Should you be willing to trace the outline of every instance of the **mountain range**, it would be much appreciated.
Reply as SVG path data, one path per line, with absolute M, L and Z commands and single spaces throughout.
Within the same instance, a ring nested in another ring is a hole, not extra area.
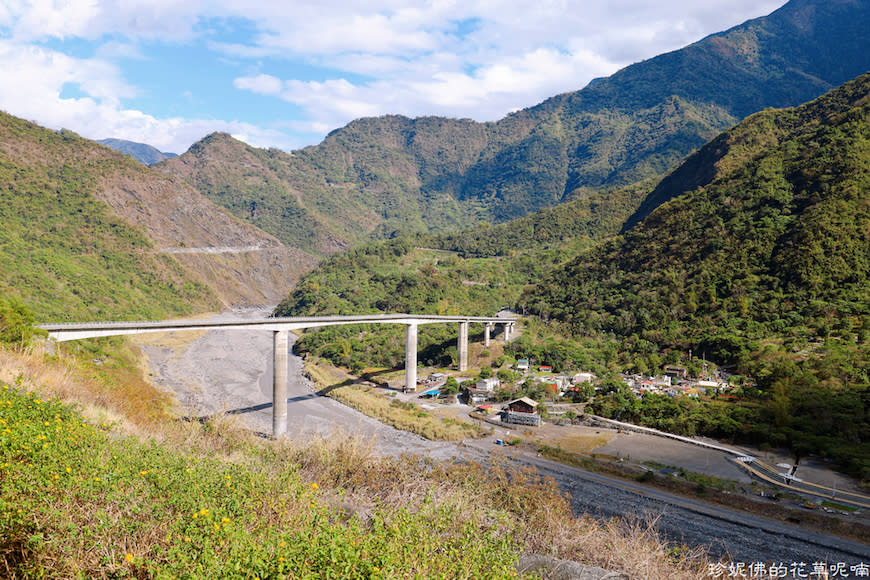
M 143 164 L 149 166 L 169 158 L 177 156 L 175 153 L 165 153 L 150 145 L 131 141 L 113 138 L 100 139 L 96 142 L 129 155 Z
M 321 256 L 369 238 L 387 238 L 405 232 L 465 229 L 478 222 L 501 222 L 586 194 L 665 175 L 696 149 L 749 114 L 767 107 L 797 106 L 870 69 L 870 3 L 866 0 L 792 0 L 774 13 L 711 36 L 682 49 L 634 64 L 581 90 L 554 97 L 492 123 L 434 117 L 411 119 L 396 115 L 360 119 L 330 133 L 321 144 L 290 153 L 250 148 L 226 135 L 211 135 L 180 156 L 158 164 L 159 170 L 182 177 L 209 198 L 288 244 Z M 647 202 L 633 221 L 638 221 L 656 204 Z M 638 191 L 639 204 L 649 191 Z
M 501 253 L 526 246 L 552 242 L 554 215 L 566 227 L 577 219 L 569 238 L 584 237 L 587 245 L 641 220 L 652 208 L 681 191 L 688 165 L 662 182 L 657 179 L 692 151 L 743 116 L 763 107 L 800 103 L 870 68 L 867 0 L 793 0 L 772 14 L 711 36 L 685 48 L 631 66 L 576 92 L 560 95 L 494 123 L 432 117 L 410 119 L 399 116 L 361 119 L 331 133 L 321 144 L 290 153 L 250 147 L 225 134 L 211 134 L 182 155 L 159 162 L 152 168 L 121 164 L 115 153 L 97 147 L 69 163 L 91 158 L 109 160 L 119 168 L 93 175 L 93 164 L 85 168 L 93 195 L 129 224 L 143 229 L 156 248 L 208 284 L 228 272 L 236 284 L 215 284 L 225 303 L 261 303 L 277 299 L 321 258 L 368 239 L 394 237 L 404 232 L 445 232 L 435 244 L 474 254 Z M 41 150 L 46 159 L 59 159 L 68 133 L 51 135 L 35 128 L 12 130 L 20 122 L 5 116 L 7 151 Z M 527 221 L 488 229 L 486 225 L 562 203 L 555 213 L 532 214 Z M 18 171 L 35 166 L 10 154 L 5 161 Z M 266 285 L 259 290 L 243 278 L 251 274 Z M 459 236 L 446 232 L 467 230 Z
M 225 134 L 211 134 L 182 154 L 147 167 L 126 155 L 66 131 L 51 131 L 0 113 L 0 290 L 27 302 L 40 320 L 156 318 L 237 305 L 280 304 L 279 314 L 404 310 L 419 312 L 491 310 L 512 303 L 584 339 L 583 347 L 551 341 L 544 346 L 548 359 L 598 364 L 604 372 L 626 363 L 642 373 L 693 348 L 756 378 L 720 425 L 756 443 L 792 445 L 831 456 L 870 480 L 866 412 L 870 335 L 870 133 L 870 49 L 870 0 L 792 0 L 775 12 L 678 50 L 628 67 L 612 76 L 488 124 L 464 119 L 389 116 L 357 120 L 329 134 L 321 144 L 290 153 L 251 147 Z M 401 333 L 365 347 L 362 336 L 320 334 L 317 352 L 343 356 L 362 369 L 373 356 L 401 354 Z M 421 360 L 446 361 L 455 338 L 421 332 Z M 512 349 L 538 348 L 531 331 L 510 345 Z M 617 391 L 612 408 L 628 408 Z

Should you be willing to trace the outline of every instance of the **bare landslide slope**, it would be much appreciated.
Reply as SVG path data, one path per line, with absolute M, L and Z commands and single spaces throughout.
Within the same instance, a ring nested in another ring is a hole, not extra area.
M 214 204 L 180 179 L 167 177 L 144 167 L 129 166 L 104 177 L 95 195 L 107 203 L 121 216 L 145 229 L 161 251 L 172 254 L 174 258 L 211 288 L 227 306 L 272 304 L 280 300 L 301 276 L 316 265 L 317 259 L 301 250 L 287 247 L 275 238 L 239 220 Z
M 48 171 L 57 180 L 75 179 L 96 199 L 108 204 L 114 213 L 134 227 L 143 229 L 154 245 L 154 253 L 169 255 L 197 280 L 207 284 L 226 306 L 273 304 L 279 301 L 304 273 L 315 266 L 317 259 L 301 250 L 286 247 L 277 239 L 234 217 L 178 178 L 166 176 L 140 164 L 123 154 L 67 131 L 57 134 L 11 116 L 3 116 L 4 127 L 0 149 L 3 159 L 20 173 Z

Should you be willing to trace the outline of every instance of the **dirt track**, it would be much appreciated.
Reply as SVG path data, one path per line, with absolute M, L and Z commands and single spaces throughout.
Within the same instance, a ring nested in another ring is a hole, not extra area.
M 152 382 L 175 395 L 182 407 L 195 419 L 222 413 L 237 415 L 250 429 L 265 434 L 271 433 L 272 363 L 272 337 L 270 332 L 250 330 L 227 330 L 206 332 L 175 332 L 141 336 L 135 339 L 147 357 Z M 302 359 L 291 355 L 289 364 L 288 405 L 288 436 L 295 438 L 341 433 L 371 438 L 375 449 L 385 455 L 398 455 L 402 453 L 423 454 L 439 459 L 454 457 L 478 457 L 478 452 L 452 443 L 430 441 L 416 435 L 387 426 L 329 398 L 316 394 L 314 387 L 302 374 Z M 244 317 L 261 318 L 269 314 L 261 309 L 218 316 L 233 318 Z

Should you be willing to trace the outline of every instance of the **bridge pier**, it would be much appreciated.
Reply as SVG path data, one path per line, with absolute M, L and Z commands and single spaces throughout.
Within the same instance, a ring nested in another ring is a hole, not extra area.
M 411 392 L 416 391 L 417 383 L 417 356 L 418 334 L 418 324 L 408 324 L 406 331 L 405 375 L 405 390 Z
M 287 431 L 287 398 L 289 334 L 288 330 L 273 331 L 273 360 L 274 364 L 273 387 L 273 398 L 272 434 L 275 439 L 284 436 Z
M 458 370 L 461 372 L 468 370 L 468 333 L 469 321 L 463 321 L 459 323 L 458 341 L 457 345 L 458 353 Z
M 509 342 L 511 337 L 511 335 L 513 328 L 513 324 L 512 322 L 510 323 L 506 323 L 504 329 L 504 338 L 505 342 Z
M 491 331 L 493 327 L 493 323 L 487 322 L 484 329 L 484 347 L 489 347 L 491 343 Z

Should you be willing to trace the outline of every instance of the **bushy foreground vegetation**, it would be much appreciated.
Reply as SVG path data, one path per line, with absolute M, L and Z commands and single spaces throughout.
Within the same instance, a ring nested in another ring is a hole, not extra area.
M 121 414 L 121 401 L 111 402 L 112 410 L 97 405 L 92 385 L 79 382 L 76 371 L 38 355 L 0 351 L 0 537 L 0 574 L 9 577 L 119 577 L 258 578 L 306 577 L 361 578 L 432 577 L 452 578 L 515 577 L 518 554 L 529 552 L 550 554 L 655 578 L 694 577 L 700 561 L 674 557 L 647 528 L 628 529 L 614 522 L 603 527 L 584 518 L 575 519 L 556 488 L 527 473 L 509 473 L 495 466 L 487 470 L 471 464 L 438 464 L 416 457 L 381 459 L 358 437 L 335 434 L 332 439 L 302 443 L 261 441 L 222 418 L 202 425 L 152 417 L 135 421 Z M 54 398 L 53 391 L 82 399 L 81 407 Z
M 485 514 L 462 514 L 462 505 L 430 500 L 414 508 L 374 509 L 365 518 L 348 516 L 339 503 L 342 491 L 304 480 L 298 457 L 283 469 L 270 469 L 269 462 L 293 458 L 289 449 L 261 450 L 263 456 L 239 463 L 218 460 L 135 439 L 108 437 L 109 425 L 90 425 L 66 406 L 4 385 L 1 441 L 2 447 L 3 491 L 1 513 L 7 574 L 62 576 L 83 573 L 89 576 L 126 570 L 132 576 L 270 577 L 291 576 L 350 577 L 362 578 L 412 574 L 452 577 L 510 576 L 517 548 L 508 518 L 477 519 Z

